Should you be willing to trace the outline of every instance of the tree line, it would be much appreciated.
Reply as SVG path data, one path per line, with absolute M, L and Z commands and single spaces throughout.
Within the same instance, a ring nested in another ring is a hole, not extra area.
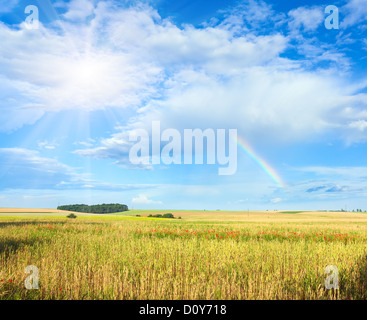
M 106 213 L 113 213 L 125 211 L 128 211 L 128 206 L 123 204 L 119 204 L 117 203 L 115 204 L 104 204 L 92 205 L 80 204 L 66 205 L 62 205 L 57 207 L 58 210 L 72 211 L 86 213 L 99 213 L 103 214 Z

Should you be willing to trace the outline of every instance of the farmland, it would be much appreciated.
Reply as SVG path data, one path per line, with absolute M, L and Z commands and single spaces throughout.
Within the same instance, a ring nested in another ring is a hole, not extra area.
M 343 212 L 311 212 L 295 211 L 287 212 L 168 211 L 182 219 L 164 219 L 146 218 L 150 214 L 159 213 L 152 210 L 133 210 L 123 214 L 105 215 L 77 214 L 78 219 L 66 219 L 66 213 L 53 210 L 0 209 L 0 299 L 240 299 L 367 299 L 367 214 Z M 25 290 L 24 283 L 27 276 L 24 269 L 28 265 L 35 265 L 39 270 L 39 290 Z M 339 290 L 325 290 L 325 268 L 329 265 L 337 266 L 339 273 Z

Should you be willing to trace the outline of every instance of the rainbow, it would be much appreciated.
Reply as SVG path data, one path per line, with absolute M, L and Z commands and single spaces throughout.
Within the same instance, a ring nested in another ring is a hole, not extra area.
M 237 144 L 255 161 L 264 171 L 277 185 L 285 189 L 286 185 L 281 178 L 277 172 L 263 159 L 255 153 L 255 152 L 248 142 L 244 139 L 238 135 L 237 140 Z

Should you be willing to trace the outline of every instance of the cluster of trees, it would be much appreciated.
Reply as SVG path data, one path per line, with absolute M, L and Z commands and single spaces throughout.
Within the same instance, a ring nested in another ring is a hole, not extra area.
M 362 211 L 362 209 L 358 209 L 354 210 L 355 209 L 351 210 L 351 212 L 366 212 L 366 210 Z M 338 212 L 346 212 L 349 210 L 343 209 L 339 210 L 335 210 Z M 329 210 L 332 211 L 334 210 Z M 348 211 L 350 212 L 350 210 Z
M 123 204 L 119 204 L 118 203 L 114 204 L 110 204 L 88 205 L 82 204 L 66 205 L 58 206 L 57 209 L 60 210 L 72 211 L 76 212 L 91 213 L 98 213 L 102 214 L 107 213 L 113 213 L 125 211 L 128 211 L 128 206 Z
M 148 215 L 148 217 L 161 218 L 174 218 L 174 215 L 171 213 L 164 213 L 166 214 L 161 215 L 163 214 L 159 214 L 151 215 L 153 214 Z

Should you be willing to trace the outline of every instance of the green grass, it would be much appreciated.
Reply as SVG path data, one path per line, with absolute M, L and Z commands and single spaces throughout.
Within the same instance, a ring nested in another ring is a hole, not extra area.
M 278 213 L 289 214 L 295 214 L 304 212 L 308 212 L 306 211 L 281 211 Z

